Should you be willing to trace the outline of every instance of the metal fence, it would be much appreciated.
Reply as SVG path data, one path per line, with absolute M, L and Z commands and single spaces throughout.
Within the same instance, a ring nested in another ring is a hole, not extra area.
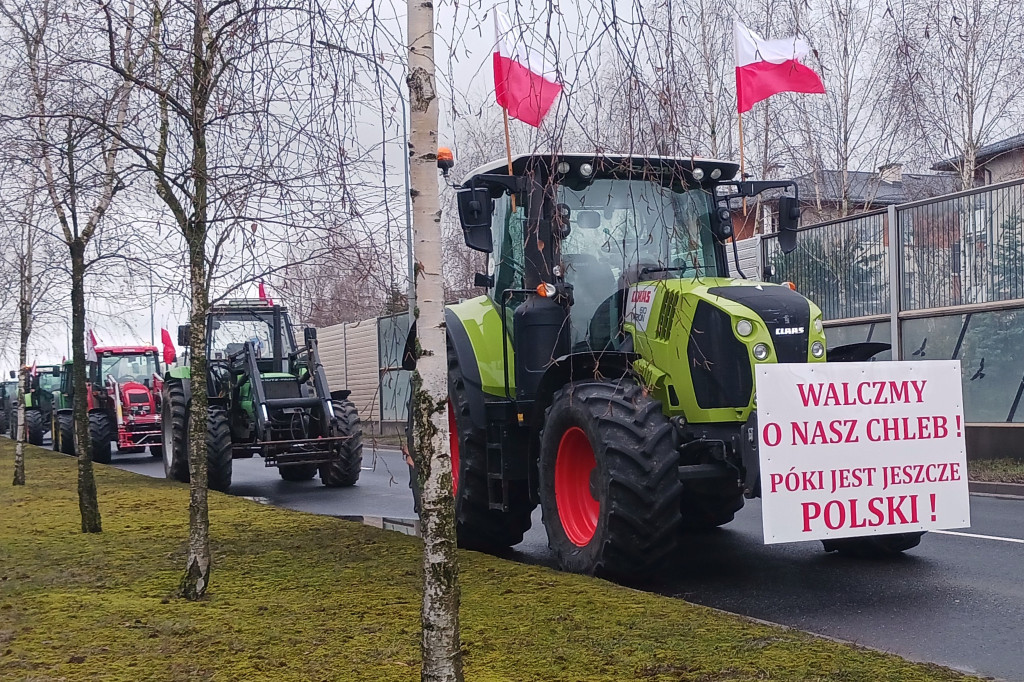
M 967 421 L 974 424 L 1024 423 L 1024 246 L 1024 181 L 1015 181 L 903 205 L 801 229 L 796 251 L 783 255 L 774 234 L 762 238 L 762 263 L 775 269 L 770 282 L 792 281 L 800 292 L 821 306 L 826 322 L 826 334 L 830 347 L 861 341 L 891 342 L 893 351 L 877 358 L 903 360 L 960 359 Z

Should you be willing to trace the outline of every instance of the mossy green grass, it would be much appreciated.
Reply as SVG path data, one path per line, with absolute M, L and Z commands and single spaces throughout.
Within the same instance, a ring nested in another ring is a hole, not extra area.
M 12 488 L 13 444 L 0 438 L 0 443 L 0 596 L 0 680 L 416 680 L 419 676 L 420 543 L 417 539 L 340 520 L 263 506 L 243 499 L 210 493 L 214 569 L 208 599 L 192 603 L 174 595 L 184 566 L 188 495 L 187 486 L 96 465 L 104 533 L 80 534 L 75 461 L 34 447 L 27 451 L 27 486 Z M 954 671 L 750 621 L 677 600 L 641 592 L 594 579 L 511 562 L 483 554 L 461 552 L 462 634 L 466 680 L 659 680 L 688 681 L 779 680 L 964 680 Z

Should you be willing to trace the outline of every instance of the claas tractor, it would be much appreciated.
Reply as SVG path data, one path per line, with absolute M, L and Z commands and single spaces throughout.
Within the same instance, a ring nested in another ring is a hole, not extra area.
M 29 378 L 30 391 L 25 395 L 25 426 L 29 443 L 35 445 L 43 445 L 45 435 L 50 427 L 52 408 L 52 393 L 59 384 L 60 366 L 38 366 L 33 368 Z
M 147 345 L 133 346 L 96 346 L 96 361 L 87 361 L 87 404 L 92 461 L 107 464 L 112 460 L 112 443 L 116 442 L 119 454 L 141 453 L 149 446 L 152 457 L 162 457 L 160 414 L 161 367 L 157 348 Z M 73 436 L 73 403 L 75 389 L 71 362 L 66 362 L 57 375 L 61 378 L 53 397 L 59 407 L 53 420 L 54 432 L 54 449 L 67 454 L 76 454 Z
M 826 343 L 820 309 L 790 287 L 745 279 L 739 270 L 731 216 L 743 200 L 770 189 L 778 193 L 780 241 L 784 250 L 794 249 L 800 208 L 792 181 L 736 181 L 737 165 L 716 160 L 583 154 L 539 154 L 498 161 L 471 172 L 455 190 L 466 246 L 490 254 L 491 271 L 475 277 L 487 294 L 446 307 L 449 413 L 458 541 L 465 547 L 499 552 L 520 542 L 539 503 L 551 550 L 564 570 L 632 580 L 650 572 L 678 549 L 688 530 L 710 529 L 730 522 L 747 499 L 760 495 L 755 368 L 760 363 L 825 363 Z M 833 360 L 864 360 L 887 345 L 832 349 Z M 885 548 L 898 551 L 917 544 L 921 533 L 886 538 Z M 738 266 L 730 277 L 729 256 Z
M 322 484 L 329 487 L 353 486 L 358 481 L 362 458 L 362 432 L 357 410 L 348 399 L 349 391 L 329 389 L 318 351 L 315 328 L 305 328 L 302 347 L 297 346 L 287 310 L 264 299 L 240 299 L 211 307 L 208 315 L 206 343 L 208 406 L 206 443 L 209 488 L 224 492 L 231 486 L 232 460 L 260 455 L 268 467 L 276 466 L 285 481 L 306 481 L 319 474 Z M 166 478 L 188 482 L 188 430 L 191 394 L 191 367 L 186 365 L 169 370 L 164 382 L 164 463 Z M 189 346 L 191 329 L 186 325 L 178 328 L 178 344 Z

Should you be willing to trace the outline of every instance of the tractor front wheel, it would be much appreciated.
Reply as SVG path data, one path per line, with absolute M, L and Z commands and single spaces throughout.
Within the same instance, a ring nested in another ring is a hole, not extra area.
M 209 406 L 207 413 L 207 455 L 208 489 L 227 493 L 231 484 L 233 470 L 232 455 L 232 443 L 229 419 L 227 411 L 222 406 Z
M 317 473 L 318 466 L 315 464 L 295 464 L 297 465 L 279 466 L 279 474 L 281 478 L 286 481 L 293 482 L 311 480 Z
M 556 393 L 541 436 L 539 481 L 541 506 L 549 544 L 563 569 L 575 572 L 629 580 L 640 578 L 658 568 L 677 548 L 680 525 L 681 485 L 678 476 L 677 435 L 661 409 L 661 403 L 650 397 L 638 384 L 626 378 L 616 381 L 589 381 L 572 383 Z
M 43 445 L 44 435 L 45 431 L 43 413 L 37 409 L 26 409 L 24 415 L 29 444 L 39 446 Z
M 66 455 L 75 455 L 73 414 L 69 413 L 56 413 L 55 421 L 56 429 L 52 431 L 52 435 L 55 445 L 55 449 Z
M 345 437 L 335 448 L 335 458 L 319 466 L 321 482 L 328 487 L 346 487 L 354 485 L 358 480 L 361 471 L 362 455 L 362 427 L 356 407 L 349 400 L 336 400 L 331 403 L 339 427 L 330 435 Z
M 111 443 L 114 433 L 114 427 L 109 415 L 103 412 L 91 412 L 89 416 L 89 421 L 92 461 L 106 465 L 110 463 L 112 451 Z
M 864 558 L 881 558 L 895 556 L 917 546 L 925 532 L 910 532 L 895 534 L 849 538 L 827 539 L 822 541 L 823 547 L 826 552 L 837 552 L 842 555 Z

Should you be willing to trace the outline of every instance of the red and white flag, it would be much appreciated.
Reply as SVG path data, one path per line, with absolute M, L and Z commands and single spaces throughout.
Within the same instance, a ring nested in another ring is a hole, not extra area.
M 523 35 L 514 33 L 507 17 L 495 7 L 494 12 L 496 36 L 496 42 L 493 60 L 496 99 L 498 104 L 507 110 L 508 115 L 537 128 L 562 90 L 562 86 L 556 79 L 556 69 L 548 64 L 541 53 L 531 50 L 526 44 Z
M 96 349 L 97 343 L 94 332 L 90 329 L 87 333 L 85 348 L 87 362 L 97 362 L 97 357 Z
M 166 365 L 171 366 L 176 360 L 176 352 L 174 344 L 170 334 L 167 329 L 161 328 L 161 338 L 163 349 L 163 360 Z
M 753 105 L 777 93 L 788 92 L 822 94 L 826 91 L 818 74 L 800 61 L 811 51 L 805 40 L 799 35 L 781 39 L 767 40 L 736 20 L 734 26 L 736 65 L 736 83 L 738 112 L 742 113 L 751 109 Z

